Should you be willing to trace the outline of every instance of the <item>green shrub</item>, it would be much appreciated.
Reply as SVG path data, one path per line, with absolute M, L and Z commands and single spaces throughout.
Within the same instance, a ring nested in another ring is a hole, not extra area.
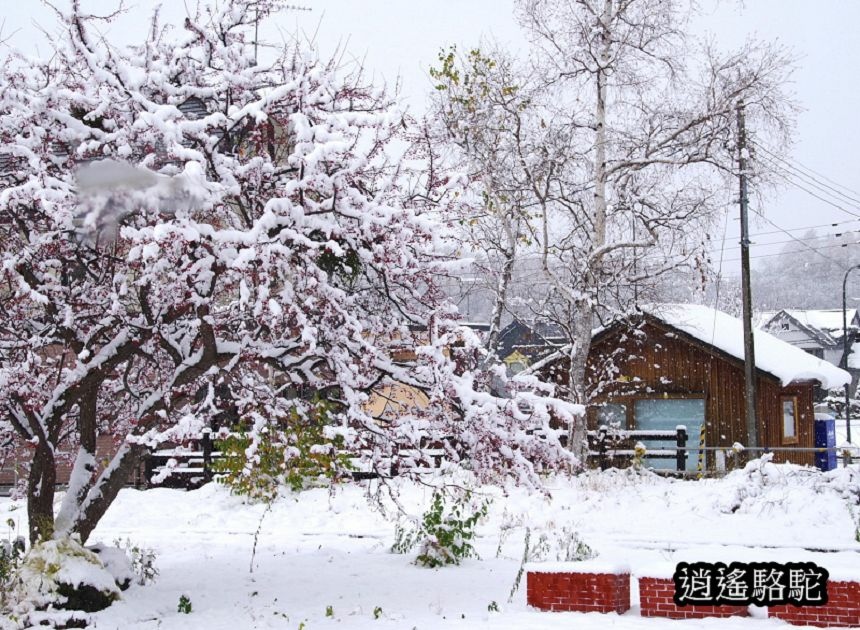
M 247 432 L 240 429 L 237 433 L 215 443 L 215 447 L 222 456 L 214 460 L 212 468 L 219 481 L 229 486 L 235 494 L 246 496 L 254 500 L 271 501 L 283 484 L 293 491 L 298 491 L 306 487 L 308 481 L 322 478 L 330 480 L 342 472 L 351 468 L 348 454 L 343 452 L 343 437 L 339 435 L 331 439 L 324 435 L 329 416 L 327 403 L 319 400 L 311 417 L 303 417 L 294 409 L 288 421 L 279 424 L 273 423 L 258 431 L 256 443 Z M 247 453 L 253 445 L 255 449 L 251 458 Z
M 180 596 L 178 606 L 178 613 L 189 614 L 192 612 L 192 607 L 191 600 L 184 594 Z
M 433 495 L 430 507 L 424 514 L 419 524 L 409 529 L 398 526 L 395 532 L 395 542 L 391 550 L 397 553 L 407 553 L 417 546 L 420 551 L 414 562 L 421 566 L 433 568 L 446 565 L 459 565 L 464 558 L 477 557 L 473 544 L 476 524 L 488 513 L 489 501 L 483 501 L 477 504 L 473 503 L 470 493 L 455 499 L 450 508 L 446 505 L 444 493 L 438 490 Z

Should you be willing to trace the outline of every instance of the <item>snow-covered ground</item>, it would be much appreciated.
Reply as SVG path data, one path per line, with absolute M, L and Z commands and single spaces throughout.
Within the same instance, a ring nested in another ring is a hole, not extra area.
M 766 465 L 763 472 L 738 471 L 721 480 L 678 481 L 613 471 L 549 480 L 551 499 L 517 488 L 485 490 L 494 498 L 488 519 L 480 526 L 477 547 L 481 558 L 466 560 L 462 566 L 433 570 L 412 566 L 412 557 L 390 553 L 395 522 L 369 506 L 366 493 L 377 489 L 375 481 L 313 490 L 279 499 L 265 515 L 265 505 L 248 505 L 215 483 L 194 492 L 167 490 L 123 490 L 91 541 L 127 540 L 156 550 L 159 578 L 147 587 L 133 586 L 113 607 L 94 615 L 90 627 L 102 629 L 202 629 L 287 628 L 409 629 L 462 628 L 512 629 L 682 628 L 788 628 L 782 621 L 758 619 L 675 621 L 640 618 L 635 608 L 624 615 L 537 612 L 525 606 L 525 579 L 509 604 L 508 596 L 521 563 L 526 525 L 536 534 L 572 527 L 608 561 L 627 561 L 634 569 L 684 560 L 740 560 L 813 561 L 835 573 L 860 573 L 860 544 L 854 540 L 860 514 L 860 471 L 841 469 L 825 474 L 795 467 Z M 404 508 L 418 515 L 428 506 L 432 490 L 422 485 L 401 481 L 397 483 Z M 12 518 L 24 532 L 23 502 L 0 500 L 0 519 Z M 180 615 L 176 605 L 183 594 L 191 601 L 192 613 Z M 256 553 L 252 563 L 255 533 L 259 530 Z M 487 610 L 494 601 L 500 612 Z

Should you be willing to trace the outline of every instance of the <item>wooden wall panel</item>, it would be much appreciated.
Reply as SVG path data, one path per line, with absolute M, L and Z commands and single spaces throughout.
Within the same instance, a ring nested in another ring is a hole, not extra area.
M 646 335 L 631 335 L 627 329 L 617 326 L 597 337 L 592 345 L 589 361 L 589 377 L 594 387 L 611 356 L 621 373 L 603 391 L 595 393 L 594 400 L 665 396 L 678 397 L 701 395 L 705 397 L 706 419 L 706 443 L 710 446 L 730 447 L 736 442 L 747 444 L 745 418 L 744 371 L 742 362 L 712 347 L 658 322 L 648 321 L 640 328 Z M 794 383 L 784 389 L 776 378 L 759 370 L 757 381 L 757 405 L 759 446 L 782 446 L 782 395 L 798 396 L 797 446 L 813 447 L 813 382 Z M 775 453 L 775 461 L 790 461 L 800 464 L 813 464 L 812 453 Z M 543 371 L 543 377 L 562 384 L 565 370 L 564 362 L 557 362 Z M 708 452 L 708 466 L 713 467 L 713 454 Z M 594 415 L 590 413 L 590 424 L 595 425 Z M 691 440 L 698 440 L 698 436 L 690 436 Z

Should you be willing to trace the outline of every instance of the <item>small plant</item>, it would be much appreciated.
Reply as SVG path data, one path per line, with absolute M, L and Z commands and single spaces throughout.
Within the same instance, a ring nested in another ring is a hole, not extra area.
M 552 536 L 545 532 L 541 533 L 532 547 L 528 549 L 525 555 L 527 562 L 537 562 L 551 560 L 563 562 L 572 562 L 593 559 L 597 554 L 588 544 L 583 541 L 577 530 L 570 526 L 565 526 L 558 530 L 553 528 L 552 532 L 557 532 Z
M 849 512 L 851 516 L 853 522 L 852 523 L 854 530 L 854 539 L 856 542 L 860 542 L 860 512 L 856 512 L 850 504 L 849 507 Z
M 11 585 L 12 578 L 19 565 L 25 549 L 25 541 L 21 536 L 14 537 L 15 524 L 14 520 L 10 518 L 6 522 L 9 529 L 6 540 L 0 541 L 0 605 L 6 606 L 7 593 Z
M 566 562 L 580 561 L 592 559 L 598 555 L 590 546 L 581 539 L 578 532 L 572 527 L 564 526 L 554 537 L 545 532 L 540 533 L 533 543 L 531 539 L 531 529 L 526 527 L 523 554 L 519 569 L 510 592 L 508 602 L 512 602 L 514 596 L 519 588 L 526 564 L 530 562 L 539 562 L 553 559 Z M 554 525 L 551 531 L 555 531 Z
M 178 604 L 178 613 L 189 614 L 192 612 L 192 605 L 191 600 L 184 594 L 180 596 Z
M 397 553 L 409 553 L 417 544 L 420 553 L 414 561 L 418 565 L 431 568 L 453 564 L 458 566 L 464 558 L 478 557 L 471 542 L 475 536 L 475 526 L 488 513 L 489 501 L 483 501 L 476 506 L 472 503 L 470 492 L 456 499 L 450 507 L 446 506 L 445 497 L 442 491 L 436 490 L 433 495 L 430 507 L 424 514 L 419 524 L 413 529 L 404 528 L 398 525 L 395 532 L 395 542 L 391 550 Z
M 496 601 L 494 600 L 492 601 L 491 601 L 487 608 L 489 612 L 499 612 L 499 607 Z
M 132 543 L 129 538 L 124 541 L 118 539 L 113 542 L 117 548 L 124 549 L 131 565 L 131 568 L 136 577 L 136 582 L 142 586 L 153 582 L 159 573 L 155 565 L 156 555 L 154 550 L 150 548 L 141 547 Z
M 334 616 L 333 606 L 329 604 L 326 608 L 325 615 L 328 618 L 333 618 Z
M 531 528 L 527 527 L 525 532 L 524 541 L 524 546 L 522 559 L 508 598 L 508 603 L 512 602 L 515 594 L 518 589 L 525 570 L 525 566 L 531 556 L 530 540 L 531 538 Z
M 373 615 L 374 619 L 378 619 L 382 616 L 383 610 L 380 606 L 376 606 L 373 611 Z
M 571 527 L 566 526 L 562 528 L 558 541 L 558 549 L 557 560 L 569 562 L 574 561 L 582 561 L 591 559 L 597 556 L 597 553 L 586 543 L 581 539 L 578 532 Z

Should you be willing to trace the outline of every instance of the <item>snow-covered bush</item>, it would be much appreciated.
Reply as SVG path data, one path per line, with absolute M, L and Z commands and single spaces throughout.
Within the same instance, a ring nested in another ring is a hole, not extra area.
M 40 542 L 33 546 L 25 556 L 12 578 L 10 593 L 10 607 L 12 614 L 21 617 L 33 610 L 44 610 L 49 607 L 90 612 L 101 610 L 120 598 L 120 590 L 114 577 L 96 553 L 86 548 L 74 537 L 63 537 Z
M 463 559 L 478 556 L 472 544 L 478 522 L 488 514 L 489 500 L 474 501 L 471 494 L 467 493 L 454 497 L 453 502 L 448 506 L 443 490 L 436 490 L 433 495 L 430 506 L 416 525 L 404 527 L 398 524 L 395 533 L 395 541 L 391 551 L 398 553 L 408 553 L 417 546 L 419 553 L 414 562 L 418 565 L 431 568 L 453 564 L 458 566 Z
M 142 586 L 153 582 L 159 573 L 155 565 L 156 555 L 155 551 L 151 548 L 143 547 L 133 543 L 129 538 L 124 541 L 118 539 L 114 541 L 115 548 L 123 553 L 130 572 L 135 582 Z M 111 566 L 106 562 L 107 569 L 111 570 Z M 115 579 L 118 573 L 114 573 Z M 117 561 L 117 565 L 122 564 Z M 104 556 L 101 556 L 104 562 Z M 117 580 L 118 584 L 122 584 Z
M 855 469 L 844 467 L 823 473 L 816 468 L 787 464 L 773 464 L 773 454 L 769 453 L 748 462 L 743 469 L 733 471 L 726 476 L 724 482 L 729 490 L 716 507 L 724 513 L 747 512 L 778 507 L 789 512 L 792 508 L 790 498 L 798 495 L 798 488 L 804 488 L 816 494 L 829 493 L 844 501 L 849 508 L 860 505 L 860 474 Z
M 13 578 L 20 564 L 24 551 L 24 539 L 19 537 L 13 540 L 11 539 L 0 541 L 0 607 L 5 607 L 7 604 L 7 595 L 11 587 Z

